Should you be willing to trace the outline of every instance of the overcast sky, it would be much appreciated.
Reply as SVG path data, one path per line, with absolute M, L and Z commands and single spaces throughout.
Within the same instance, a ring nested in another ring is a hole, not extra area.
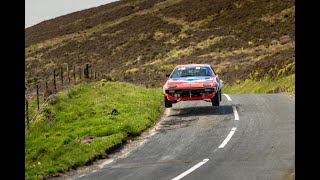
M 105 4 L 116 1 L 118 0 L 25 0 L 25 28 L 26 28 L 39 23 L 45 20 L 46 20 L 70 13 L 81 10 L 99 6 Z

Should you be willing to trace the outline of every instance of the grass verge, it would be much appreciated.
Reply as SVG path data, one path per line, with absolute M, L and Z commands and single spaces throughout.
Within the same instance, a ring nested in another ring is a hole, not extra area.
M 95 159 L 101 157 L 105 157 L 107 150 L 121 144 L 127 139 L 138 135 L 148 128 L 155 124 L 157 119 L 161 116 L 163 100 L 162 92 L 160 88 L 155 89 L 153 88 L 148 89 L 130 84 L 121 82 L 107 82 L 103 80 L 97 82 L 80 84 L 67 90 L 59 92 L 56 97 L 42 112 L 35 121 L 30 124 L 30 129 L 26 131 L 25 142 L 25 175 L 26 179 L 40 179 L 63 172 L 81 165 L 89 164 Z
M 231 84 L 227 84 L 223 85 L 223 93 L 235 94 L 242 93 L 277 93 L 281 92 L 283 93 L 287 93 L 291 95 L 294 95 L 295 91 L 295 74 L 294 74 L 280 78 L 277 80 L 266 80 L 256 81 L 248 79 L 238 84 L 237 83 Z

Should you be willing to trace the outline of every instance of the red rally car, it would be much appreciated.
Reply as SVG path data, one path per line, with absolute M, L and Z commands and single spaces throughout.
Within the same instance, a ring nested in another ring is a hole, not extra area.
M 175 103 L 180 101 L 203 100 L 211 100 L 213 106 L 219 106 L 221 100 L 222 86 L 222 81 L 217 74 L 216 74 L 211 66 L 207 64 L 187 64 L 185 65 L 179 65 L 175 67 L 171 74 L 166 75 L 168 78 L 166 82 L 163 87 L 164 97 L 165 103 L 165 107 L 168 108 L 172 107 L 172 103 Z

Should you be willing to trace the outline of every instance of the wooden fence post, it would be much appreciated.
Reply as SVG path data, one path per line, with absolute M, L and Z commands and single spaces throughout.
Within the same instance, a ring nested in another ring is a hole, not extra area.
M 63 69 L 61 65 L 60 68 L 60 73 L 61 81 L 61 85 L 63 85 Z
M 37 104 L 38 112 L 40 108 L 39 105 L 39 86 L 37 82 L 36 86 L 37 98 Z
M 88 79 L 91 79 L 91 68 L 88 63 Z
M 28 99 L 26 96 L 25 101 L 25 107 L 26 105 L 25 109 L 26 107 L 25 114 L 27 122 L 27 130 L 29 126 L 29 119 L 28 106 Z
M 81 78 L 82 71 L 81 66 L 79 69 L 79 74 L 80 80 L 82 77 Z
M 74 64 L 73 70 L 74 82 L 74 84 L 76 84 L 76 68 Z
M 56 78 L 55 69 L 53 72 L 53 76 L 54 80 L 53 78 L 54 82 L 54 88 L 56 92 Z
M 89 79 L 90 77 L 90 67 L 86 68 L 87 70 L 86 69 L 87 76 L 86 74 L 86 79 Z
M 87 62 L 85 70 L 85 78 L 88 79 L 89 79 L 89 64 Z

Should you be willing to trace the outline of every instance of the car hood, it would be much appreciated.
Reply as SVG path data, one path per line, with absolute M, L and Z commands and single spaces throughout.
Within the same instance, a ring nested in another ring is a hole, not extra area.
M 180 88 L 203 88 L 204 86 L 204 84 L 209 84 L 213 85 L 214 81 L 215 83 L 215 78 L 208 76 L 202 76 L 200 77 L 186 77 L 172 78 L 168 79 L 166 85 L 165 83 L 165 88 L 169 88 L 172 85 L 176 85 L 175 89 Z

